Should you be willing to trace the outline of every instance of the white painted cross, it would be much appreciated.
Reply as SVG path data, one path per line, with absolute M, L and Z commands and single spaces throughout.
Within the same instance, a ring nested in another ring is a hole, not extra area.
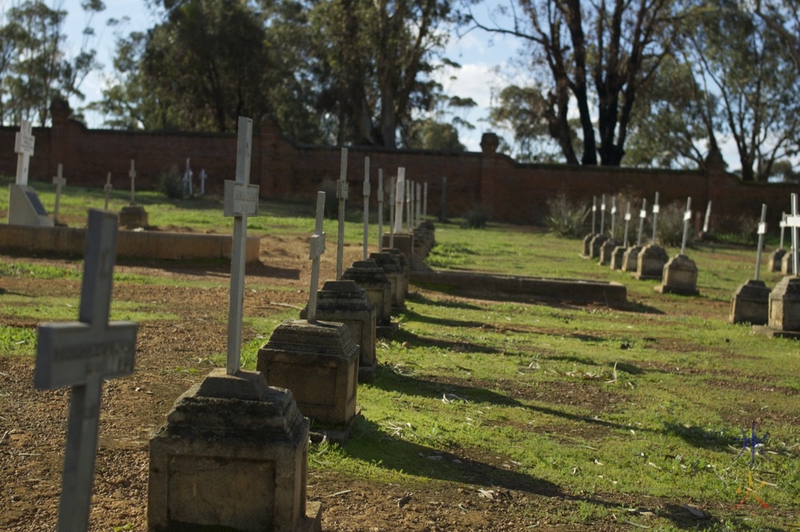
M 596 231 L 596 220 L 597 204 L 597 200 L 596 196 L 593 196 L 593 202 L 591 211 L 592 213 L 592 225 L 591 234 L 596 234 L 595 229 Z
M 105 186 L 104 185 L 105 201 L 105 205 L 103 209 L 108 210 L 109 199 L 110 191 L 111 191 L 113 187 L 111 183 L 111 172 L 109 172 L 107 176 L 107 182 Z
M 393 225 L 394 233 L 398 233 L 402 231 L 403 213 L 406 187 L 405 178 L 405 167 L 399 167 L 395 187 L 394 203 L 395 207 L 394 212 L 394 221 Z
M 234 218 L 231 258 L 230 301 L 228 320 L 227 357 L 227 375 L 235 375 L 240 369 L 243 309 L 245 266 L 246 258 L 247 216 L 258 216 L 258 208 L 259 186 L 249 184 L 252 141 L 252 118 L 238 117 L 238 131 L 235 181 L 224 180 L 224 216 Z
M 683 255 L 685 254 L 685 249 L 688 237 L 689 223 L 691 219 L 692 212 L 691 211 L 691 197 L 687 197 L 687 203 L 686 210 L 683 216 L 683 229 L 682 242 L 680 254 Z
M 423 201 L 422 216 L 427 219 L 427 215 L 428 193 L 428 184 L 426 181 L 423 185 Z
M 378 173 L 378 251 L 383 252 L 383 223 L 384 213 L 383 209 L 384 199 L 383 172 L 383 168 L 379 168 Z
M 624 216 L 625 225 L 623 241 L 623 246 L 628 248 L 628 239 L 629 223 L 631 219 L 630 202 L 627 202 L 626 212 Z
M 88 526 L 98 431 L 98 423 L 103 380 L 129 375 L 133 372 L 136 344 L 137 324 L 130 322 L 109 322 L 112 290 L 113 269 L 116 256 L 118 219 L 115 213 L 91 209 L 88 218 L 85 261 L 78 322 L 45 324 L 39 327 L 34 386 L 38 389 L 51 389 L 72 386 L 67 433 L 58 527 L 59 532 L 86 531 Z
M 612 196 L 611 218 L 611 239 L 613 239 L 615 234 L 615 221 L 617 209 L 616 206 L 616 196 Z
M 420 225 L 422 218 L 422 183 L 416 183 L 416 225 Z
M 604 234 L 605 210 L 606 211 L 605 195 L 602 195 L 601 206 L 601 221 L 600 234 Z
M 347 180 L 347 166 L 348 152 L 347 148 L 342 148 L 341 152 L 340 177 L 337 183 L 338 215 L 337 252 L 336 266 L 337 280 L 341 280 L 343 272 L 343 253 L 345 226 L 345 211 L 346 201 L 349 195 L 349 188 Z
M 703 233 L 708 233 L 710 228 L 710 221 L 712 205 L 712 201 L 710 199 L 708 202 L 704 220 L 703 229 Z
M 193 172 L 190 167 L 190 158 L 186 158 L 186 170 L 184 176 L 182 180 L 183 186 L 183 191 L 184 197 L 189 197 L 193 196 L 193 181 L 192 183 Z
M 58 165 L 57 176 L 53 176 L 53 183 L 56 187 L 56 193 L 53 222 L 57 225 L 58 223 L 58 216 L 60 203 L 61 191 L 62 186 L 66 186 L 66 179 L 63 178 L 63 166 L 60 162 Z
M 780 230 L 780 244 L 779 249 L 783 250 L 784 246 L 784 236 L 786 225 L 787 220 L 787 216 L 785 212 L 782 212 L 781 220 L 779 224 Z
M 655 199 L 654 204 L 652 208 L 653 218 L 653 227 L 652 240 L 652 244 L 656 245 L 657 229 L 657 219 L 660 208 L 659 207 L 659 194 L 657 191 L 655 194 Z
M 767 204 L 762 204 L 761 218 L 758 227 L 758 239 L 757 256 L 755 272 L 755 280 L 758 281 L 760 277 L 760 268 L 762 255 L 764 235 L 766 234 L 767 225 L 766 222 Z
M 368 242 L 369 220 L 369 203 L 371 191 L 369 179 L 370 167 L 370 161 L 369 157 L 365 157 L 365 170 L 363 186 L 363 197 L 364 201 L 363 214 L 363 260 L 367 261 L 368 255 Z
M 798 228 L 800 228 L 800 216 L 798 213 L 798 202 L 796 193 L 791 193 L 791 207 L 792 215 L 787 217 L 787 227 L 791 228 L 792 244 L 792 264 L 793 268 L 792 272 L 796 277 L 798 274 Z
M 130 205 L 136 205 L 135 198 L 135 181 L 136 175 L 135 164 L 133 159 L 131 159 L 131 166 L 129 172 L 129 176 L 131 180 L 131 196 Z
M 201 171 L 199 175 L 200 185 L 200 189 L 199 196 L 203 196 L 205 192 L 205 182 L 207 178 L 207 173 L 206 175 L 205 169 L 201 169 Z
M 637 246 L 641 246 L 642 234 L 643 234 L 644 222 L 647 216 L 647 203 L 646 199 L 642 199 L 642 206 L 639 215 L 639 219 L 640 217 L 637 239 Z
M 396 193 L 397 195 L 397 185 L 395 175 L 390 178 L 389 194 L 390 208 L 390 248 L 394 248 L 394 242 L 395 226 L 397 214 Z
M 407 232 L 411 234 L 413 225 L 412 215 L 412 200 L 413 182 L 410 180 L 406 180 L 406 188 L 404 197 L 406 213 Z
M 16 184 L 24 186 L 28 184 L 30 157 L 34 154 L 35 142 L 35 138 L 32 134 L 32 122 L 23 120 L 20 126 L 20 131 L 15 134 L 15 151 L 18 155 L 16 178 Z
M 316 321 L 317 297 L 320 268 L 320 259 L 325 250 L 325 245 L 326 235 L 323 229 L 323 225 L 325 205 L 325 192 L 318 190 L 317 200 L 315 230 L 310 239 L 310 252 L 309 257 L 312 262 L 311 280 L 310 287 L 307 318 L 308 322 L 312 323 Z

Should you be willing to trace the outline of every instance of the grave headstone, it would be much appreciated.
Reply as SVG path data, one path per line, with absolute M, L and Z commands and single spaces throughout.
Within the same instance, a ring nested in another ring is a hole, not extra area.
M 780 241 L 779 246 L 770 256 L 768 264 L 768 270 L 771 272 L 777 272 L 782 271 L 782 261 L 787 252 L 784 248 L 784 236 L 786 225 L 787 214 L 783 211 L 779 225 L 780 229 Z
M 684 223 L 682 241 L 680 253 L 671 259 L 664 265 L 662 276 L 663 280 L 662 284 L 655 287 L 655 290 L 661 293 L 670 293 L 684 295 L 698 295 L 697 284 L 698 270 L 695 262 L 685 255 L 688 236 L 689 227 L 692 215 L 691 206 L 691 198 L 689 196 L 683 218 Z
M 305 532 L 320 532 L 321 503 L 306 501 L 309 423 L 300 412 L 291 391 L 269 387 L 263 373 L 240 370 L 242 272 L 235 251 L 232 255 L 230 312 L 228 334 L 227 369 L 217 369 L 178 398 L 164 425 L 150 440 L 150 476 L 148 496 L 148 527 L 149 531 L 207 530 Z M 237 221 L 246 220 L 239 233 L 244 236 L 247 216 L 256 214 L 249 180 L 252 120 L 240 117 L 238 127 L 236 181 L 227 181 L 224 209 L 225 215 L 234 216 L 234 237 Z
M 642 241 L 644 222 L 647 216 L 647 199 L 642 199 L 642 207 L 639 213 L 639 224 L 637 236 L 637 244 L 628 248 L 623 255 L 622 264 L 622 271 L 633 272 L 637 271 L 638 261 L 638 256 L 643 248 Z
M 656 191 L 654 204 L 652 208 L 653 220 L 653 231 L 651 243 L 643 248 L 639 253 L 637 257 L 637 267 L 633 277 L 642 280 L 649 279 L 662 280 L 664 268 L 669 259 L 666 250 L 656 243 L 657 233 L 657 220 L 660 209 L 659 202 L 659 193 Z
M 590 244 L 589 256 L 593 259 L 598 259 L 600 256 L 602 244 L 609 238 L 605 233 L 605 214 L 606 208 L 605 195 L 601 195 L 601 204 L 600 208 L 601 214 L 600 231 L 591 239 Z
M 16 225 L 52 227 L 53 223 L 34 189 L 28 185 L 30 158 L 34 153 L 35 143 L 35 138 L 32 133 L 32 123 L 27 121 L 22 121 L 19 132 L 15 134 L 15 150 L 17 157 L 16 182 L 9 185 L 8 225 Z
M 591 228 L 591 232 L 585 236 L 582 242 L 583 246 L 582 256 L 585 258 L 590 258 L 591 254 L 591 241 L 596 235 L 596 223 L 597 203 L 597 199 L 594 195 L 591 210 L 592 217 Z
M 345 213 L 346 201 L 349 195 L 349 189 L 347 179 L 347 174 L 348 152 L 347 148 L 341 148 L 340 178 L 337 182 L 338 218 L 338 231 L 337 246 L 336 269 L 336 279 L 341 281 L 343 270 L 343 253 L 345 226 Z
M 67 433 L 58 528 L 59 532 L 88 531 L 89 516 L 97 443 L 99 414 L 103 380 L 129 375 L 133 372 L 136 344 L 137 324 L 129 322 L 109 322 L 114 264 L 116 256 L 117 230 L 116 214 L 90 209 L 88 218 L 85 262 L 80 301 L 79 322 L 47 324 L 38 327 L 38 342 L 34 386 L 38 389 L 51 389 L 72 386 Z
M 768 322 L 770 290 L 760 278 L 760 267 L 764 236 L 766 232 L 766 219 L 767 205 L 762 203 L 761 217 L 758 229 L 758 244 L 754 278 L 749 280 L 737 288 L 732 298 L 731 311 L 729 319 L 731 323 L 749 323 L 753 325 L 764 325 Z
M 311 251 L 312 269 L 310 293 L 306 320 L 286 320 L 277 326 L 268 341 L 259 349 L 257 367 L 271 384 L 290 389 L 297 401 L 299 409 L 304 415 L 329 426 L 321 427 L 328 440 L 343 442 L 347 439 L 356 415 L 356 400 L 358 379 L 359 347 L 353 341 L 351 334 L 342 322 L 317 321 L 317 286 L 319 275 L 319 258 L 324 249 L 324 234 L 321 230 L 324 213 L 324 193 L 318 193 L 316 227 L 311 239 Z
M 369 157 L 365 157 L 365 169 L 363 185 L 363 251 L 362 260 L 366 260 L 368 256 L 369 226 L 369 204 L 371 192 L 369 179 L 370 165 Z
M 54 210 L 53 221 L 54 225 L 60 225 L 58 219 L 62 187 L 66 185 L 66 180 L 63 176 L 63 166 L 60 162 L 58 165 L 57 175 L 53 177 L 53 183 L 56 188 L 56 193 Z
M 137 175 L 134 161 L 132 158 L 129 173 L 131 187 L 130 204 L 122 208 L 119 215 L 119 222 L 122 227 L 131 228 L 142 228 L 148 226 L 148 215 L 144 208 L 136 203 L 135 198 L 135 180 Z
M 111 171 L 107 175 L 107 181 L 104 187 L 104 193 L 105 197 L 104 210 L 108 210 L 109 201 L 110 193 L 113 188 L 111 181 Z

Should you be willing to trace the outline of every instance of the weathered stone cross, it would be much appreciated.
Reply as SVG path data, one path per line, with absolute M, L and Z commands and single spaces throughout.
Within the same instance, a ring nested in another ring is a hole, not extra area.
M 605 195 L 602 195 L 601 206 L 601 221 L 600 234 L 604 234 L 605 211 L 606 210 Z
M 369 178 L 370 168 L 370 161 L 369 157 L 365 157 L 365 163 L 363 189 L 363 197 L 364 201 L 363 214 L 363 260 L 367 261 L 368 255 L 368 242 L 369 220 L 369 203 L 371 191 Z
M 782 212 L 781 220 L 779 224 L 780 230 L 780 244 L 779 249 L 783 249 L 784 247 L 784 235 L 786 226 L 787 216 L 785 212 Z
M 383 209 L 384 199 L 383 172 L 383 168 L 379 168 L 378 173 L 378 251 L 383 252 L 383 223 L 384 213 Z
M 323 230 L 323 226 L 325 203 L 325 192 L 318 190 L 317 199 L 315 231 L 310 240 L 310 252 L 309 257 L 312 263 L 311 279 L 309 297 L 307 318 L 308 322 L 312 323 L 316 321 L 317 297 L 320 269 L 320 263 L 321 257 L 325 250 L 326 233 Z
M 640 217 L 637 239 L 637 246 L 641 246 L 641 243 L 644 225 L 645 220 L 647 216 L 647 203 L 646 199 L 642 199 L 642 206 L 639 215 L 639 219 Z
M 755 280 L 758 281 L 760 277 L 760 270 L 763 246 L 764 236 L 766 233 L 767 226 L 766 222 L 767 204 L 762 204 L 761 218 L 758 227 L 758 241 L 757 256 L 755 272 Z
M 35 142 L 35 138 L 32 134 L 32 122 L 23 120 L 20 127 L 20 131 L 15 134 L 15 151 L 18 155 L 16 179 L 16 184 L 24 186 L 28 184 L 30 157 L 34 154 Z
M 615 230 L 615 221 L 617 209 L 616 204 L 616 196 L 614 196 L 613 198 L 612 196 L 611 218 L 611 236 L 612 240 L 614 238 Z
M 183 192 L 184 196 L 189 197 L 193 197 L 193 182 L 192 178 L 193 176 L 193 172 L 190 166 L 190 158 L 186 158 L 186 168 L 185 173 L 183 179 Z
M 57 172 L 57 176 L 53 176 L 53 183 L 56 187 L 56 194 L 53 220 L 54 224 L 58 224 L 58 215 L 60 203 L 61 191 L 61 187 L 66 185 L 66 181 L 63 177 L 63 165 L 59 162 Z
M 397 233 L 402 231 L 402 226 L 405 192 L 406 187 L 405 184 L 405 168 L 399 166 L 395 189 L 394 202 L 395 207 L 394 212 L 394 232 Z
M 419 225 L 421 223 L 422 213 L 422 184 L 416 182 L 416 212 L 415 225 Z
M 710 228 L 710 221 L 712 205 L 712 201 L 710 199 L 708 202 L 706 211 L 704 219 L 703 229 L 703 233 L 708 233 Z
M 652 208 L 653 218 L 653 224 L 652 243 L 655 244 L 657 235 L 657 219 L 660 208 L 659 207 L 659 194 L 657 191 L 655 194 L 655 199 L 654 204 Z
M 109 172 L 107 176 L 107 182 L 105 186 L 104 187 L 105 199 L 104 210 L 108 210 L 109 199 L 110 191 L 111 191 L 113 187 L 111 183 L 111 172 Z
M 631 219 L 630 202 L 627 202 L 626 212 L 624 216 L 625 225 L 623 241 L 623 247 L 628 247 L 628 241 L 629 223 Z
M 685 249 L 688 237 L 689 223 L 691 219 L 691 197 L 687 197 L 687 203 L 686 210 L 683 216 L 683 231 L 681 249 L 680 254 L 685 256 Z
M 199 196 L 203 196 L 205 192 L 205 182 L 207 178 L 207 173 L 206 175 L 205 169 L 201 169 L 201 171 L 199 175 L 200 185 L 200 189 Z
M 392 176 L 390 179 L 389 190 L 390 218 L 390 248 L 394 248 L 394 239 L 395 227 L 397 212 L 396 196 L 397 190 L 396 177 Z
M 792 265 L 793 267 L 792 272 L 796 277 L 798 274 L 798 228 L 800 228 L 800 215 L 798 215 L 797 193 L 791 193 L 791 208 L 792 214 L 787 217 L 786 225 L 791 229 L 792 245 Z
M 349 195 L 349 188 L 347 180 L 347 166 L 348 152 L 347 148 L 342 148 L 341 153 L 340 177 L 337 183 L 338 217 L 337 250 L 336 271 L 336 279 L 341 281 L 343 272 L 343 253 L 345 226 L 345 211 L 346 201 Z
M 597 204 L 597 200 L 596 196 L 593 196 L 592 213 L 592 225 L 591 234 L 596 234 L 596 220 Z
M 136 175 L 135 164 L 133 159 L 131 159 L 131 166 L 129 172 L 129 176 L 131 180 L 131 196 L 130 205 L 136 205 L 135 198 L 135 181 Z
M 224 180 L 224 216 L 234 218 L 231 257 L 230 302 L 228 320 L 227 357 L 227 375 L 235 375 L 240 369 L 243 308 L 246 253 L 247 223 L 248 216 L 258 216 L 259 185 L 249 185 L 253 119 L 239 116 L 238 123 L 237 156 L 236 161 L 236 181 Z
M 46 324 L 38 327 L 38 343 L 34 384 L 36 389 L 51 389 L 72 386 L 58 526 L 58 532 L 86 531 L 88 527 L 89 515 L 97 441 L 99 413 L 103 380 L 128 375 L 133 372 L 137 330 L 137 324 L 130 322 L 109 322 L 112 288 L 113 269 L 116 255 L 118 219 L 116 214 L 92 209 L 89 213 L 86 241 L 86 252 L 78 322 Z

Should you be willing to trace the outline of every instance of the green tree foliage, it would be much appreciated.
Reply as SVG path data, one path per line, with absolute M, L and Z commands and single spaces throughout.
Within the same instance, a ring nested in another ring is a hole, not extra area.
M 407 143 L 407 148 L 412 148 L 450 152 L 461 152 L 465 150 L 465 146 L 459 141 L 458 131 L 454 125 L 448 123 L 438 122 L 433 119 L 426 119 L 414 121 L 411 125 Z
M 474 26 L 489 32 L 513 35 L 526 41 L 530 46 L 530 61 L 540 94 L 539 98 L 548 126 L 548 134 L 558 143 L 567 164 L 605 165 L 618 166 L 622 161 L 635 101 L 657 69 L 671 46 L 675 33 L 675 21 L 680 5 L 674 0 L 613 0 L 588 3 L 577 0 L 517 0 L 521 11 L 512 11 L 512 27 L 504 27 L 470 18 Z M 574 140 L 582 139 L 582 152 L 579 157 Z M 574 127 L 570 119 L 576 110 L 579 128 Z
M 87 25 L 83 31 L 84 38 L 79 53 L 73 57 L 68 57 L 64 50 L 66 37 L 63 31 L 67 11 L 51 7 L 41 0 L 25 0 L 12 3 L 5 15 L 0 32 L 0 121 L 5 124 L 19 124 L 21 120 L 30 120 L 43 125 L 48 122 L 50 105 L 54 99 L 75 96 L 81 99 L 85 98 L 79 88 L 88 73 L 99 66 L 96 61 L 96 51 L 87 47 L 93 32 L 91 25 L 92 16 L 106 8 L 100 0 L 84 0 L 81 5 L 88 17 Z

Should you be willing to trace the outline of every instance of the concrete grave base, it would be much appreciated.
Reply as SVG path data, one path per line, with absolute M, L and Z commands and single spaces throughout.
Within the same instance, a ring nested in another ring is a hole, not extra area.
M 767 325 L 772 331 L 771 336 L 777 336 L 796 337 L 800 331 L 800 277 L 793 275 L 783 277 L 769 294 L 769 316 Z
M 369 301 L 363 289 L 359 288 L 355 282 L 347 280 L 337 281 L 330 280 L 325 282 L 321 290 L 317 291 L 317 318 L 322 321 L 341 322 L 346 326 L 353 342 L 359 346 L 358 382 L 373 382 L 377 364 L 376 355 L 376 312 L 374 307 Z M 304 307 L 300 314 L 301 319 L 307 319 L 308 308 Z
M 768 323 L 769 305 L 769 296 L 771 291 L 762 280 L 749 280 L 738 287 L 732 298 L 731 309 L 729 320 L 732 324 L 745 323 L 749 323 L 753 325 L 764 325 Z
M 655 287 L 655 291 L 662 293 L 669 293 L 681 295 L 698 295 L 697 284 L 698 271 L 695 262 L 686 256 L 678 254 L 667 262 L 663 269 L 663 283 Z
M 782 262 L 783 258 L 788 252 L 784 249 L 775 249 L 770 256 L 768 264 L 768 271 L 773 272 L 777 272 L 781 271 L 782 267 Z
M 625 254 L 628 248 L 623 246 L 616 246 L 612 252 L 609 265 L 612 270 L 624 270 L 625 261 L 624 263 Z
M 144 228 L 148 226 L 148 214 L 142 206 L 136 205 L 129 205 L 124 207 L 123 207 L 119 214 L 119 225 L 124 228 L 131 229 Z
M 781 265 L 780 272 L 784 275 L 793 275 L 793 263 L 792 254 L 787 252 L 783 256 L 781 259 Z
M 354 281 L 361 289 L 365 290 L 368 298 L 376 310 L 376 323 L 378 327 L 391 325 L 391 308 L 392 300 L 391 283 L 382 269 L 372 260 L 354 262 L 352 266 L 343 272 L 342 279 Z
M 668 262 L 669 258 L 665 250 L 661 247 L 654 244 L 643 247 L 637 257 L 637 266 L 636 271 L 633 275 L 636 279 L 643 280 L 652 279 L 657 280 L 661 280 L 663 276 L 664 266 Z
M 148 531 L 186 531 L 223 530 L 230 531 L 321 532 L 321 503 L 306 502 L 308 422 L 301 414 L 290 391 L 269 387 L 262 373 L 240 371 L 231 377 L 222 369 L 216 369 L 204 380 L 179 397 L 167 418 L 167 422 L 150 440 L 150 472 L 148 494 Z
M 270 384 L 290 389 L 302 414 L 323 424 L 333 425 L 340 429 L 348 425 L 356 414 L 359 350 L 344 324 L 332 322 L 318 322 L 310 323 L 304 320 L 286 320 L 275 329 L 270 338 L 259 350 L 257 356 L 257 369 L 264 374 Z
M 599 234 L 599 233 L 594 236 L 590 242 L 590 259 L 600 259 L 601 250 L 602 246 L 608 238 L 605 234 Z
M 622 261 L 621 270 L 628 272 L 636 272 L 638 265 L 638 256 L 644 246 L 640 246 L 631 246 L 624 252 Z
M 603 243 L 600 248 L 599 258 L 598 265 L 609 265 L 611 261 L 612 255 L 615 249 L 619 246 L 619 242 L 612 238 L 608 238 Z
M 598 234 L 596 233 L 589 233 L 583 238 L 582 245 L 582 249 L 581 258 L 591 258 L 591 242 L 593 238 Z
M 369 259 L 375 261 L 378 266 L 382 269 L 389 280 L 391 285 L 391 313 L 395 315 L 405 311 L 405 281 L 403 268 L 397 255 L 384 251 L 379 253 L 371 253 Z
M 395 257 L 400 265 L 403 277 L 402 297 L 404 302 L 405 298 L 409 293 L 410 265 L 406 255 L 396 248 L 384 248 L 382 252 L 387 252 Z

